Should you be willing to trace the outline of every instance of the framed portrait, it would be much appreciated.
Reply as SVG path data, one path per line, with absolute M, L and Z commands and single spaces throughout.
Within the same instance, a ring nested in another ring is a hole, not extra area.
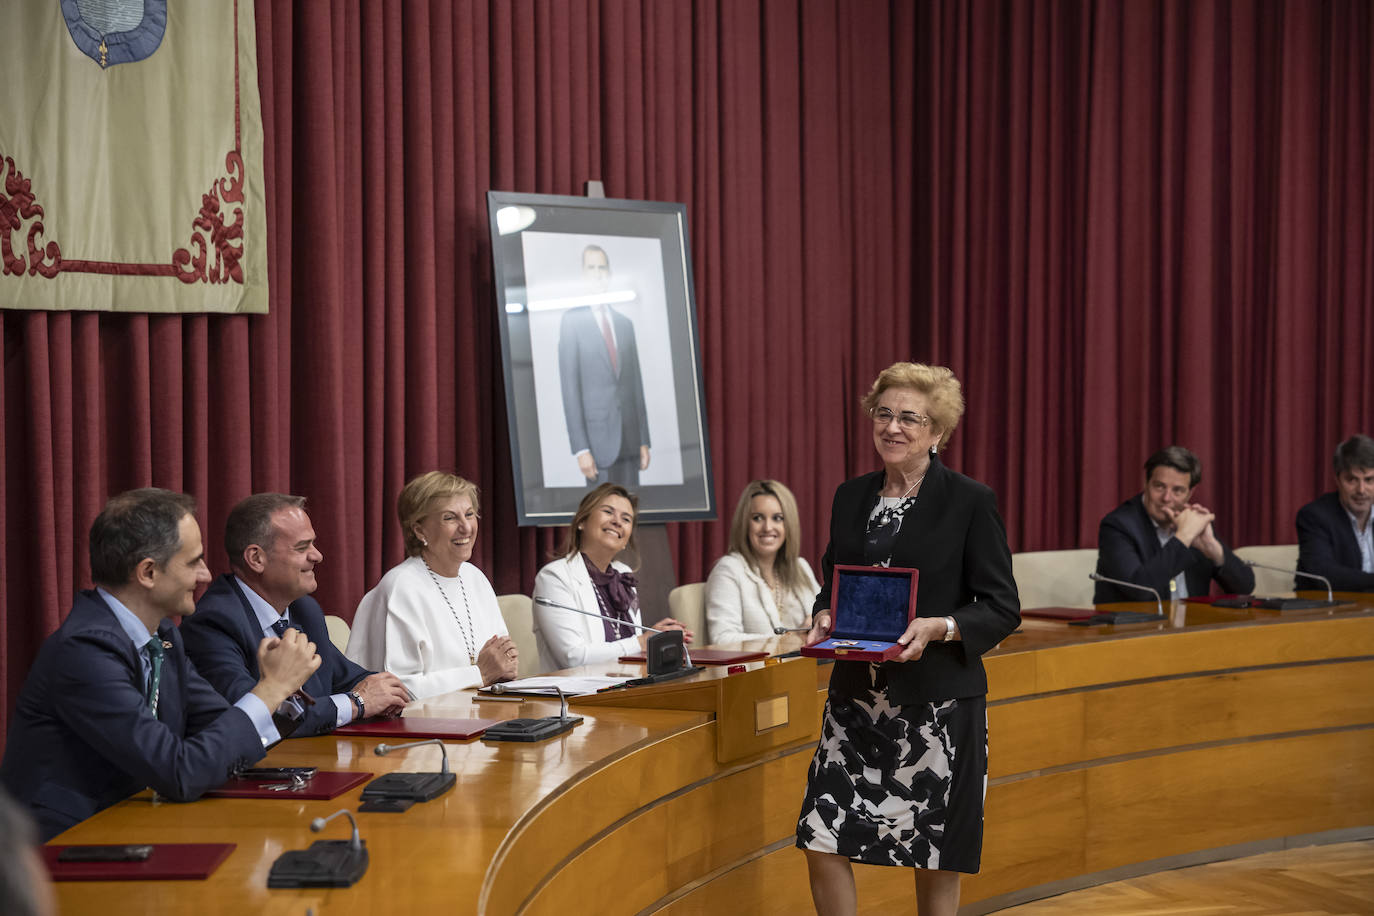
M 715 518 L 715 509 L 685 205 L 674 203 L 492 192 L 487 194 L 511 450 L 520 526 L 567 524 L 587 490 L 609 479 L 638 494 L 640 523 Z

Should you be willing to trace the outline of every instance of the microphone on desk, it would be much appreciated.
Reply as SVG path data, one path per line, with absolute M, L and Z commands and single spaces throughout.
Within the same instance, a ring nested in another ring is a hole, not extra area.
M 352 833 L 349 844 L 352 849 L 358 850 L 363 849 L 356 820 L 348 809 L 341 809 L 326 817 L 315 817 L 310 824 L 310 831 L 320 833 L 328 823 L 341 815 L 346 816 L 352 825 Z
M 649 676 L 656 677 L 679 671 L 686 673 L 694 669 L 682 630 L 658 630 L 652 627 L 584 610 L 556 602 L 541 596 L 536 596 L 532 600 L 538 604 L 632 627 L 652 634 L 646 642 L 646 658 Z
M 438 738 L 431 738 L 397 745 L 379 744 L 374 750 L 374 754 L 378 756 L 387 756 L 391 751 L 408 749 L 419 746 L 434 744 L 440 746 L 442 758 L 440 774 L 450 774 L 450 768 L 446 748 L 442 740 Z
M 456 782 L 456 775 L 450 771 L 445 744 L 438 737 L 395 745 L 379 744 L 373 751 L 378 756 L 385 756 L 394 751 L 435 744 L 441 748 L 442 764 L 440 772 L 394 772 L 385 774 L 375 779 L 366 786 L 360 796 L 365 806 L 362 810 L 401 811 L 415 803 L 430 800 L 452 789 Z
M 1114 624 L 1118 623 L 1145 622 L 1166 619 L 1163 609 L 1160 593 L 1151 587 L 1128 581 L 1112 578 L 1093 572 L 1088 574 L 1091 580 L 1106 582 L 1127 588 L 1150 593 L 1156 598 L 1158 613 L 1153 615 L 1135 611 L 1103 611 L 1095 613 L 1092 617 L 1084 621 L 1071 621 L 1071 624 L 1086 625 L 1105 623 Z
M 553 685 L 560 699 L 560 715 L 555 717 L 509 719 L 497 723 L 486 729 L 482 736 L 483 741 L 505 741 L 528 742 L 540 741 L 557 736 L 571 730 L 584 720 L 581 716 L 569 717 L 568 712 L 568 696 L 559 685 Z
M 268 888 L 349 887 L 362 877 L 369 865 L 369 854 L 360 836 L 357 823 L 351 812 L 344 808 L 326 817 L 316 817 L 310 823 L 310 831 L 318 833 L 332 820 L 345 814 L 353 825 L 349 840 L 315 840 L 308 849 L 284 851 L 271 866 L 267 881 Z
M 810 631 L 811 627 L 805 627 L 789 628 L 781 626 L 777 626 L 773 628 L 774 635 L 785 635 L 795 633 L 805 633 Z
M 1293 576 L 1318 580 L 1324 584 L 1328 593 L 1327 601 L 1330 606 L 1336 604 L 1332 587 L 1329 579 L 1320 575 L 1306 572 L 1301 570 L 1279 567 L 1248 560 L 1244 560 L 1245 565 L 1254 568 L 1259 568 L 1288 574 Z

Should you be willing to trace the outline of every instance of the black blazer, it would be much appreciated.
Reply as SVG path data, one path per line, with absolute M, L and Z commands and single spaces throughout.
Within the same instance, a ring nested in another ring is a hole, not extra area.
M 197 672 L 187 659 L 177 627 L 164 619 L 158 632 L 168 647 L 160 672 L 158 710 L 155 718 L 145 702 L 142 666 L 136 649 L 112 612 L 96 591 L 82 591 L 62 626 L 45 640 L 22 689 L 12 717 L 0 777 L 7 789 L 30 809 L 45 840 L 147 786 L 173 801 L 190 801 L 225 782 L 234 768 L 260 760 L 266 751 L 248 715 L 227 702 Z
M 1215 578 L 1226 594 L 1251 594 L 1255 583 L 1253 571 L 1236 557 L 1223 542 L 1223 565 L 1216 565 L 1201 551 L 1185 546 L 1175 537 L 1163 544 L 1159 543 L 1154 524 L 1144 509 L 1141 495 L 1137 494 L 1107 515 L 1100 523 L 1098 541 L 1099 556 L 1096 569 L 1099 574 L 1148 586 L 1157 590 L 1162 600 L 1169 600 L 1171 580 L 1183 571 L 1190 596 L 1206 596 L 1210 590 L 1210 581 Z M 1098 581 L 1094 593 L 1094 603 L 1149 601 L 1146 593 Z
M 263 637 L 258 618 L 232 574 L 225 574 L 216 579 L 198 602 L 195 613 L 183 620 L 180 628 L 189 654 L 198 671 L 226 698 L 236 699 L 251 690 L 260 678 L 256 652 Z M 330 640 L 322 609 L 312 597 L 304 596 L 287 607 L 290 618 L 315 644 L 322 663 L 302 688 L 319 702 L 309 708 L 293 737 L 307 737 L 330 732 L 336 725 L 337 709 L 328 696 L 346 692 L 372 673 L 346 658 Z
M 884 662 L 890 703 L 902 705 L 984 695 L 988 687 L 981 656 L 1019 627 L 1019 602 L 1005 530 L 992 489 L 944 466 L 938 457 L 932 456 L 930 467 L 894 545 L 891 566 L 919 569 L 916 615 L 923 617 L 954 617 L 960 633 L 960 641 L 930 643 L 920 659 L 904 663 Z M 837 487 L 832 506 L 829 544 L 821 562 L 821 590 L 814 605 L 816 612 L 829 609 L 835 565 L 864 565 L 863 545 L 869 518 L 884 482 L 885 472 L 879 471 L 847 481 Z M 831 677 L 830 690 L 851 697 L 870 687 L 867 662 L 836 661 Z
M 1333 590 L 1344 591 L 1374 590 L 1374 573 L 1363 573 L 1361 555 L 1350 521 L 1335 492 L 1329 492 L 1301 508 L 1296 517 L 1299 547 L 1298 569 L 1323 576 L 1330 580 Z M 1294 588 L 1309 589 L 1320 587 L 1311 580 L 1297 579 Z

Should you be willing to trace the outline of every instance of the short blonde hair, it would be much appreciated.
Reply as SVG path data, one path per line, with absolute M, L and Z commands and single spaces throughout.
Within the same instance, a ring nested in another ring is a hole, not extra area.
M 634 526 L 626 543 L 625 549 L 634 552 L 636 559 L 633 569 L 638 567 L 638 556 L 636 539 L 638 515 L 638 498 L 621 484 L 606 482 L 590 491 L 583 497 L 573 518 L 569 524 L 564 540 L 558 551 L 558 555 L 565 558 L 576 557 L 581 551 L 582 533 L 580 528 L 587 520 L 598 505 L 610 496 L 619 496 L 627 500 L 631 506 Z
M 773 569 L 780 584 L 789 591 L 802 584 L 804 579 L 798 562 L 801 536 L 798 508 L 793 494 L 786 486 L 776 480 L 761 479 L 750 482 L 741 493 L 730 528 L 729 549 L 742 555 L 755 571 L 759 571 L 759 563 L 749 538 L 749 521 L 752 499 L 757 496 L 771 496 L 777 499 L 783 515 L 784 540 L 774 560 Z
M 941 434 L 937 448 L 944 450 L 963 414 L 965 406 L 960 384 L 950 368 L 907 362 L 897 362 L 883 370 L 875 380 L 870 391 L 860 401 L 865 411 L 872 411 L 885 391 L 892 388 L 905 388 L 917 391 L 927 399 L 931 421 Z
M 420 554 L 423 546 L 414 530 L 414 525 L 435 510 L 435 503 L 447 501 L 460 496 L 468 496 L 474 511 L 480 511 L 479 490 L 472 482 L 451 473 L 435 470 L 414 477 L 404 486 L 397 499 L 397 514 L 402 528 L 407 556 L 416 556 Z

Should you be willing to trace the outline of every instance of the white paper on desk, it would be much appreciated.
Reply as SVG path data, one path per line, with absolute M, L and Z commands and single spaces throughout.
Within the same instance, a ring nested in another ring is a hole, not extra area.
M 591 694 L 603 689 L 620 685 L 633 678 L 630 677 L 598 676 L 565 677 L 552 676 L 539 676 L 508 681 L 479 691 L 480 693 L 533 695 L 554 697 L 558 695 L 556 688 L 561 688 L 565 695 L 572 696 Z

